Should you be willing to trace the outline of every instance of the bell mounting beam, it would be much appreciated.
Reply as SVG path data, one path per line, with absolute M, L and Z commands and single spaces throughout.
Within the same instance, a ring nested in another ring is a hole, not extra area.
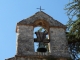
M 44 43 L 49 43 L 51 41 L 48 39 L 43 40 Z M 34 42 L 42 42 L 36 38 L 34 38 Z

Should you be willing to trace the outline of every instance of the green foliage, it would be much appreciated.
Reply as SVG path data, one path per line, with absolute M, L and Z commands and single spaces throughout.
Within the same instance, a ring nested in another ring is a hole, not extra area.
M 80 0 L 71 0 L 71 3 L 70 1 L 67 5 L 66 3 L 65 10 L 67 10 L 67 15 L 69 19 L 67 26 L 67 33 L 66 31 L 67 38 L 69 45 L 69 51 L 73 59 L 73 60 L 77 59 L 76 60 L 80 58 L 80 56 L 79 58 L 77 54 L 80 53 Z M 71 19 L 75 17 L 75 16 L 77 16 L 77 19 L 74 21 Z
M 80 14 L 80 0 L 71 0 L 71 3 L 70 1 L 67 5 L 66 3 L 65 10 L 67 10 L 67 14 L 69 18 L 70 19 L 71 19 L 75 16 L 79 14 Z
M 38 31 L 42 32 L 40 31 L 43 31 L 41 30 L 45 28 L 41 27 Z
M 73 23 L 68 23 L 67 25 L 69 33 L 68 31 L 67 33 L 67 37 L 68 41 L 80 41 L 80 15 L 77 16 L 78 19 L 74 21 L 71 22 Z

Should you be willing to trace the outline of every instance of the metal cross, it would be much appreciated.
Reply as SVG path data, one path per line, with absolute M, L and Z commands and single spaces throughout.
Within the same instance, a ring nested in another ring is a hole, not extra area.
M 40 9 L 40 11 L 45 9 L 41 9 L 41 5 L 40 8 L 36 8 L 39 9 Z

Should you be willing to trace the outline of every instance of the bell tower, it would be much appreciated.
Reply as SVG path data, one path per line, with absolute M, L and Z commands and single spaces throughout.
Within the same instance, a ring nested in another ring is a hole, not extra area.
M 36 13 L 32 16 L 28 18 L 24 19 L 17 23 L 16 29 L 17 37 L 17 52 L 15 56 L 15 57 L 7 59 L 5 60 L 49 60 L 47 59 L 51 60 L 49 59 L 54 60 L 68 60 L 66 59 L 70 58 L 70 56 L 68 50 L 68 43 L 66 39 L 66 33 L 65 35 L 66 30 L 66 26 L 54 19 L 50 16 L 44 12 L 42 11 L 40 11 Z M 33 32 L 35 27 L 38 27 L 36 26 L 41 26 L 46 29 L 47 32 L 36 32 L 34 33 L 38 36 L 37 37 L 35 40 L 33 36 L 34 34 Z M 34 51 L 34 42 L 39 42 L 39 47 L 37 52 Z M 50 52 L 46 52 L 45 43 L 49 43 L 49 48 Z M 48 32 L 49 38 L 50 39 L 44 39 L 47 37 L 45 37 Z

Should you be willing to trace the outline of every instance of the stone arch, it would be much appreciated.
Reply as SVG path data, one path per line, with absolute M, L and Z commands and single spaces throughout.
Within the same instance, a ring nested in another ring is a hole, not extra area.
M 34 27 L 41 26 L 47 30 L 49 32 L 50 25 L 49 24 L 46 20 L 42 20 L 41 19 L 34 21 L 33 26 Z
M 48 39 L 50 34 L 49 33 L 50 24 L 45 20 L 37 19 L 39 20 L 35 20 L 33 23 L 33 30 L 34 32 L 34 28 L 38 27 L 42 27 L 43 29 L 47 30 L 48 33 L 46 37 L 48 36 Z M 48 50 L 49 48 L 50 48 L 49 46 Z M 47 44 L 48 44 L 48 43 L 47 42 Z M 48 52 L 49 52 L 50 51 L 48 51 Z

